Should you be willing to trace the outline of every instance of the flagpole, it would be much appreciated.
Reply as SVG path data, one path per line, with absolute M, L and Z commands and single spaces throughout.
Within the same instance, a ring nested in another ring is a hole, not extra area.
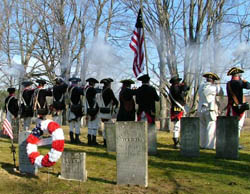
M 15 148 L 17 147 L 14 146 L 13 139 L 11 139 L 11 148 L 10 146 L 11 152 L 13 155 L 14 168 L 16 168 L 16 161 L 15 154 L 16 152 Z
M 147 54 L 146 41 L 145 34 L 144 25 L 143 10 L 143 5 L 142 4 L 143 0 L 140 0 L 140 6 L 142 18 L 142 25 L 143 29 L 142 27 L 143 32 L 144 42 L 145 58 L 146 64 L 145 62 L 146 66 L 146 70 L 147 74 L 149 73 L 148 68 L 148 58 Z

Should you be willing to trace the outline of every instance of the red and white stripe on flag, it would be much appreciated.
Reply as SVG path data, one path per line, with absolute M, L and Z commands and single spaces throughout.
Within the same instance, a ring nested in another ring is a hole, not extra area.
M 141 11 L 140 9 L 138 15 L 137 19 L 136 26 L 133 32 L 133 37 L 132 35 L 131 41 L 129 45 L 130 47 L 134 52 L 133 70 L 134 73 L 136 77 L 141 73 L 143 72 L 144 68 L 144 38 L 142 22 L 142 16 Z
M 6 136 L 7 134 L 12 140 L 13 138 L 13 133 L 11 124 L 6 118 L 3 122 L 3 132 Z

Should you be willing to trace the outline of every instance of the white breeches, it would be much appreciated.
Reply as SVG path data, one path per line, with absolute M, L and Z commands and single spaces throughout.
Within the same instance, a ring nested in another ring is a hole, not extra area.
M 174 121 L 173 135 L 173 138 L 179 138 L 180 134 L 180 120 L 176 121 Z
M 212 120 L 209 111 L 199 112 L 200 122 L 200 144 L 201 148 L 214 149 L 215 149 L 216 141 L 216 120 Z
M 57 122 L 61 127 L 62 123 L 62 111 L 58 111 L 57 114 L 57 116 L 54 116 L 52 117 L 53 121 Z
M 91 122 L 90 117 L 88 117 L 88 133 L 89 135 L 93 135 L 96 136 L 97 134 L 98 129 L 100 124 L 100 119 L 97 117 L 93 120 Z
M 80 126 L 81 122 L 79 117 L 77 120 L 78 121 L 73 120 L 69 122 L 70 132 L 73 132 L 74 134 L 74 130 L 75 128 L 75 132 L 76 134 L 80 134 Z

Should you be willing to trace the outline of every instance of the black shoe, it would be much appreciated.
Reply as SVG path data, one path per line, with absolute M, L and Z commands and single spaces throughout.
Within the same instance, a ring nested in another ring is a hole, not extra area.
M 81 144 L 81 142 L 79 138 L 79 134 L 75 134 L 75 143 L 77 144 Z
M 107 139 L 104 139 L 104 143 L 103 146 L 106 147 L 107 147 L 106 140 Z
M 179 139 L 177 138 L 173 138 L 174 144 L 174 149 L 179 149 L 180 148 Z
M 89 133 L 87 137 L 88 137 L 88 145 L 92 145 L 91 135 Z
M 99 145 L 96 141 L 96 136 L 92 136 L 92 145 Z M 106 140 L 105 139 L 105 141 L 106 141 Z
M 71 132 L 69 133 L 70 137 L 70 143 L 73 143 L 71 144 L 75 143 L 74 134 L 75 133 Z

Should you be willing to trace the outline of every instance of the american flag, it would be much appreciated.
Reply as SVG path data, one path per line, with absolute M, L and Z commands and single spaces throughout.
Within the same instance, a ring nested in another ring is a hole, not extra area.
M 137 20 L 131 41 L 129 45 L 130 47 L 134 52 L 133 71 L 136 77 L 144 70 L 144 36 L 143 32 L 142 15 L 141 10 L 140 8 L 138 15 Z
M 11 124 L 6 118 L 3 122 L 3 132 L 6 136 L 7 134 L 12 140 L 13 138 L 13 133 Z

